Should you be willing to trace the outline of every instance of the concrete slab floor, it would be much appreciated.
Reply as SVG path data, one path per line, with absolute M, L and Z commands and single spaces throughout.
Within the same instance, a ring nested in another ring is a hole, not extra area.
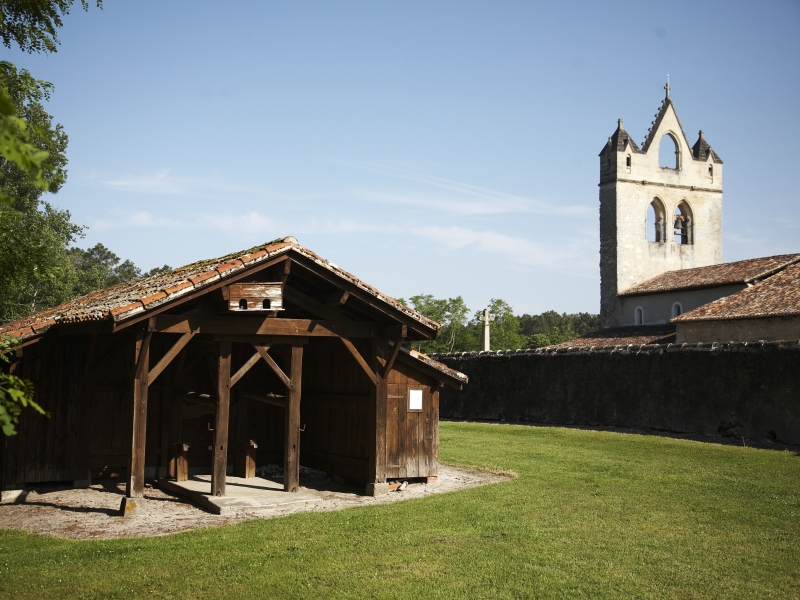
M 158 485 L 164 490 L 184 496 L 215 514 L 225 515 L 243 511 L 250 513 L 298 504 L 303 505 L 322 501 L 321 497 L 309 492 L 296 493 L 284 492 L 282 484 L 258 477 L 252 478 L 244 478 L 228 476 L 226 480 L 226 495 L 221 497 L 210 496 L 211 475 L 196 475 L 185 481 L 180 482 L 164 479 L 158 480 Z

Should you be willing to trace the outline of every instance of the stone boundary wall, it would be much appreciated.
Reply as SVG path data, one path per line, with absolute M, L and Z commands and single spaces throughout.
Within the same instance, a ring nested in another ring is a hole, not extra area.
M 440 417 L 446 419 L 527 421 L 544 424 L 641 428 L 680 433 L 720 434 L 738 438 L 778 441 L 787 444 L 800 444 L 800 342 L 752 342 L 720 344 L 676 344 L 523 350 L 440 354 L 430 357 L 469 376 L 469 382 L 461 392 L 444 387 L 440 395 Z

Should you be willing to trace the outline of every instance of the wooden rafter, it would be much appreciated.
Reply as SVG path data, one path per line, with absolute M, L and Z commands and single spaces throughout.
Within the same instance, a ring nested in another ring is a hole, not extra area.
M 292 287 L 289 287 L 284 290 L 284 296 L 287 300 L 318 317 L 331 321 L 340 321 L 345 320 L 342 314 Z
M 375 310 L 395 321 L 401 321 L 411 329 L 419 333 L 422 339 L 435 339 L 437 331 L 399 310 L 391 308 L 381 301 L 370 299 L 369 295 L 352 283 L 334 274 L 319 268 L 302 256 L 294 257 L 295 265 L 336 287 L 343 288 Z M 385 337 L 394 337 L 392 334 Z

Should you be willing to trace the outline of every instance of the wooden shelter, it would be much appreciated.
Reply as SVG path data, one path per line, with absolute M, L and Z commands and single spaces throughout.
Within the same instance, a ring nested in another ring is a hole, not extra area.
M 283 463 L 285 491 L 298 491 L 300 464 L 364 483 L 368 494 L 385 492 L 390 478 L 437 478 L 439 388 L 446 384 L 460 389 L 467 377 L 402 345 L 408 341 L 434 339 L 440 326 L 375 289 L 300 245 L 291 237 L 217 259 L 199 262 L 164 274 L 116 285 L 0 328 L 0 333 L 17 337 L 20 341 L 11 371 L 34 382 L 37 402 L 50 412 L 50 419 L 25 410 L 16 435 L 3 441 L 0 489 L 15 489 L 37 482 L 68 481 L 87 486 L 91 479 L 125 477 L 128 498 L 142 497 L 146 477 L 186 478 L 193 473 L 211 473 L 211 494 L 225 495 L 226 474 L 254 477 L 256 464 Z

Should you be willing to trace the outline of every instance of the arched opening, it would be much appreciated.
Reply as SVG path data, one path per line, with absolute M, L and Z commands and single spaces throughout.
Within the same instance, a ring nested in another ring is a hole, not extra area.
M 693 244 L 693 222 L 692 211 L 684 199 L 676 208 L 674 214 L 674 239 L 675 243 L 685 245 Z
M 683 310 L 682 311 L 682 306 L 680 302 L 675 302 L 672 306 L 671 315 L 672 319 L 682 314 Z
M 679 169 L 680 167 L 680 158 L 678 145 L 674 137 L 670 134 L 665 134 L 661 139 L 659 143 L 659 166 L 664 168 Z
M 643 314 L 643 308 L 638 306 L 635 310 L 635 324 L 638 325 L 642 325 L 644 321 Z
M 247 310 L 248 306 L 247 300 L 245 299 L 241 299 L 239 302 L 239 309 L 242 310 Z
M 666 210 L 662 201 L 658 198 L 654 198 L 647 209 L 646 224 L 646 239 L 651 242 L 662 242 L 666 241 Z
M 271 303 L 270 299 L 264 299 L 262 303 L 262 308 L 265 310 L 269 310 L 271 307 Z

